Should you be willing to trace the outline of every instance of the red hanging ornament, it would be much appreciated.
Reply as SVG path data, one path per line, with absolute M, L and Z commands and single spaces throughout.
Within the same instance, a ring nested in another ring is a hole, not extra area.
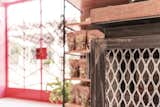
M 36 51 L 36 59 L 47 59 L 47 48 L 37 48 Z

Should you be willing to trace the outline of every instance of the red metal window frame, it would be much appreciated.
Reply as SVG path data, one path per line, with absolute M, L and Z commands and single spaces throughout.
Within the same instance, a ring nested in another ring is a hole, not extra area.
M 5 64 L 6 62 L 6 87 L 5 96 L 8 97 L 20 98 L 25 99 L 34 100 L 43 101 L 47 101 L 48 103 L 49 99 L 49 92 L 43 91 L 41 87 L 41 90 L 36 90 L 26 89 L 10 88 L 8 86 L 8 63 L 9 65 L 8 60 L 8 48 L 9 50 L 8 41 L 8 27 L 7 23 L 8 21 L 8 15 L 7 17 L 8 12 L 6 11 L 9 9 L 7 9 L 9 5 L 18 4 L 16 3 L 21 3 L 31 1 L 33 0 L 19 0 L 17 1 L 6 4 L 4 4 L 5 10 L 5 41 L 6 39 L 5 43 L 5 47 L 6 51 L 5 49 L 6 54 L 5 59 L 6 59 Z M 42 82 L 42 77 L 41 80 Z M 42 71 L 41 72 L 42 74 Z

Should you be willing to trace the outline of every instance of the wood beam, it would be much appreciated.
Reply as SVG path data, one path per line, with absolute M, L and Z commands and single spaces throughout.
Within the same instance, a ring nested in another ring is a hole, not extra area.
M 146 1 L 133 3 L 121 5 L 111 6 L 106 7 L 102 8 L 92 9 L 91 12 L 91 23 L 100 23 L 113 22 L 117 22 L 131 20 L 142 19 L 155 17 L 159 17 L 160 15 L 160 1 L 158 0 L 149 0 L 151 1 Z

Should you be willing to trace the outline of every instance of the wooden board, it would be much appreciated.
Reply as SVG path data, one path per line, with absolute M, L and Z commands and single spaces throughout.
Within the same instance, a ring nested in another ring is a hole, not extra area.
M 85 49 L 83 50 L 75 50 L 67 52 L 65 52 L 66 54 L 71 55 L 79 56 L 84 55 L 89 53 L 91 51 L 89 49 Z
M 128 3 L 128 0 L 66 0 L 68 1 L 81 11 L 82 15 L 81 13 L 81 20 L 84 21 L 90 16 L 90 9 L 96 8 L 103 7 L 111 5 L 116 5 Z
M 128 0 L 66 0 L 71 3 L 79 9 L 82 10 L 85 8 L 91 8 L 89 9 L 96 8 L 109 5 L 116 5 L 121 4 L 128 3 Z
M 102 8 L 92 9 L 91 12 L 91 23 L 100 23 L 111 22 L 115 22 L 131 20 L 142 19 L 146 18 L 159 17 L 160 15 L 160 1 L 158 0 L 151 0 L 147 1 L 139 2 L 127 4 L 122 5 L 110 6 Z
M 88 21 L 84 22 L 76 23 L 67 23 L 66 26 L 87 26 L 91 24 L 91 22 L 90 21 L 86 22 Z
M 85 82 L 91 82 L 91 80 L 86 78 L 82 79 L 84 78 L 66 78 L 66 80 L 73 80 Z
M 66 103 L 65 106 L 68 107 L 83 107 L 83 106 L 71 103 Z
M 159 25 L 160 27 L 160 22 L 156 22 L 152 23 L 151 22 L 147 24 L 135 25 L 121 26 L 117 27 L 107 28 L 106 32 L 108 32 L 110 33 L 107 33 L 107 37 L 109 38 L 113 38 L 126 37 L 133 37 L 140 36 L 144 36 L 144 37 L 148 35 L 152 35 L 155 36 L 160 34 Z M 156 19 L 158 20 L 159 19 L 160 21 L 160 18 Z

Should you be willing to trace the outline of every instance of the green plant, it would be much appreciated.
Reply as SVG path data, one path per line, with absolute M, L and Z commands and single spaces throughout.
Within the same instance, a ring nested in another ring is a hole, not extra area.
M 47 86 L 48 87 L 50 87 L 52 89 L 50 93 L 49 101 L 53 103 L 62 103 L 63 97 L 63 83 L 64 82 L 60 81 L 57 77 L 55 82 L 48 83 Z M 69 102 L 71 98 L 70 94 L 71 86 L 71 82 L 70 81 L 66 81 L 65 84 L 65 102 Z
M 55 62 L 51 59 L 46 59 L 48 60 L 44 60 L 43 64 L 46 65 L 48 65 L 53 63 Z

